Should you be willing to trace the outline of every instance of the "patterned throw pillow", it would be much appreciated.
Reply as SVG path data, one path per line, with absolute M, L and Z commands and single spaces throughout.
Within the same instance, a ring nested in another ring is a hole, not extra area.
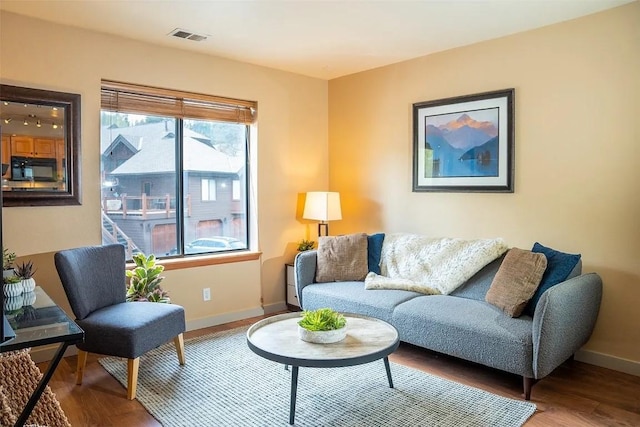
M 501 309 L 511 317 L 517 317 L 521 315 L 525 307 L 535 292 L 541 281 L 547 265 L 546 257 L 542 254 L 516 248 L 509 250 L 495 276 L 485 298 L 487 302 Z
M 317 264 L 315 282 L 352 281 L 363 281 L 368 272 L 367 234 L 361 233 L 338 236 L 320 236 L 317 252 Z

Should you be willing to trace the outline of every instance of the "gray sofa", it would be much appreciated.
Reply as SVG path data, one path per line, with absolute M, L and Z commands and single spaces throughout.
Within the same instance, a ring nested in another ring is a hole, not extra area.
M 596 273 L 581 274 L 581 261 L 577 264 L 567 279 L 546 291 L 536 305 L 533 317 L 526 315 L 513 318 L 485 301 L 485 296 L 504 257 L 500 257 L 486 266 L 450 295 L 429 295 L 403 290 L 366 290 L 362 281 L 314 283 L 317 260 L 316 250 L 298 253 L 295 260 L 295 284 L 301 307 L 307 311 L 328 306 L 338 311 L 367 315 L 387 321 L 396 327 L 402 341 L 522 376 L 525 399 L 529 400 L 532 386 L 536 381 L 546 376 L 570 357 L 588 341 L 596 322 L 602 295 L 602 280 Z

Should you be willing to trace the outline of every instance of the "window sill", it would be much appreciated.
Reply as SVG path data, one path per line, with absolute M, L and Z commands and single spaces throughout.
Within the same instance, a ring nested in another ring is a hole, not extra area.
M 182 258 L 166 259 L 158 260 L 157 263 L 164 266 L 164 271 L 183 269 L 206 266 L 222 264 L 241 262 L 257 260 L 261 257 L 261 252 L 252 251 L 234 252 L 233 253 L 197 256 L 191 256 Z M 127 267 L 134 267 L 134 263 L 128 263 Z

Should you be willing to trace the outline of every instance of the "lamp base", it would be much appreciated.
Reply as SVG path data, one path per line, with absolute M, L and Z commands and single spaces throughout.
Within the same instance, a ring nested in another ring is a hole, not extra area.
M 329 234 L 328 222 L 321 222 L 319 223 L 318 224 L 318 235 L 319 237 L 323 236 L 322 231 L 323 227 L 325 231 L 325 232 L 324 236 L 328 236 Z

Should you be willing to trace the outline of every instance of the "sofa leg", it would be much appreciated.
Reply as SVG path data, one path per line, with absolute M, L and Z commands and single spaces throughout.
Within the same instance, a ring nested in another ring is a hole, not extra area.
M 523 376 L 523 384 L 524 394 L 525 400 L 529 401 L 530 400 L 531 390 L 532 386 L 537 382 L 537 380 L 533 378 Z

